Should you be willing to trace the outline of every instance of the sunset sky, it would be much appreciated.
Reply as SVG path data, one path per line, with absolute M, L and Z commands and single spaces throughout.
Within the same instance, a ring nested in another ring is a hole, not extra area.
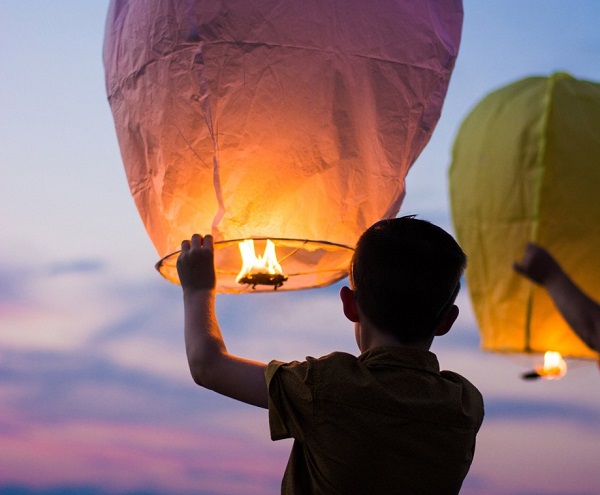
M 183 345 L 181 288 L 165 281 L 152 268 L 158 256 L 147 236 L 128 189 L 105 91 L 101 53 L 108 0 L 0 0 L 0 440 L 0 494 L 80 494 L 175 495 L 276 494 L 292 442 L 270 442 L 266 411 L 232 401 L 196 387 L 189 376 Z M 478 438 L 475 460 L 461 492 L 466 495 L 594 495 L 600 492 L 600 372 L 595 362 L 574 362 L 562 381 L 523 382 L 518 375 L 533 365 L 527 356 L 501 356 L 482 351 L 467 292 L 459 294 L 460 318 L 452 331 L 433 345 L 442 367 L 464 374 L 482 390 L 486 405 L 486 418 Z M 410 171 L 402 214 L 416 214 L 452 231 L 447 192 L 447 173 L 452 143 L 461 121 L 478 101 L 490 91 L 524 77 L 566 71 L 579 78 L 600 81 L 600 2 L 593 0 L 466 0 L 461 48 L 441 118 L 430 143 Z M 352 326 L 342 315 L 337 285 L 324 289 L 285 293 L 218 297 L 218 313 L 230 352 L 263 361 L 300 359 L 339 350 L 356 353 Z

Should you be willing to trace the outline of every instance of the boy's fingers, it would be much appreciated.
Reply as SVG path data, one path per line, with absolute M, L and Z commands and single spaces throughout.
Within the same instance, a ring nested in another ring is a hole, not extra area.
M 197 249 L 202 247 L 202 236 L 196 233 L 192 235 L 191 242 L 191 247 Z
M 182 241 L 181 246 L 181 252 L 186 253 L 192 249 L 195 250 L 201 250 L 203 247 L 211 251 L 213 250 L 213 237 L 210 235 L 203 237 L 199 234 L 196 233 L 192 235 L 191 240 L 186 240 Z
M 183 240 L 181 244 L 181 251 L 184 252 L 189 250 L 190 248 L 190 241 L 188 240 Z
M 213 239 L 212 235 L 206 235 L 204 238 L 203 242 L 203 246 L 208 249 L 212 251 L 213 249 Z

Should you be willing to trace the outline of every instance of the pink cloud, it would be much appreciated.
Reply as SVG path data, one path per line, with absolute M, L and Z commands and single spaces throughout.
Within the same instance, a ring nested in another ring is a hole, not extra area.
M 201 490 L 212 493 L 235 494 L 265 494 L 278 485 L 287 459 L 287 448 L 281 448 L 267 440 L 260 442 L 242 435 L 228 435 L 221 432 L 183 426 L 167 426 L 103 423 L 90 421 L 50 425 L 30 425 L 13 429 L 13 433 L 0 433 L 0 465 L 4 466 L 0 473 L 0 484 L 18 484 L 36 488 L 71 485 L 96 486 L 111 490 L 122 491 L 150 488 L 163 493 L 197 493 Z

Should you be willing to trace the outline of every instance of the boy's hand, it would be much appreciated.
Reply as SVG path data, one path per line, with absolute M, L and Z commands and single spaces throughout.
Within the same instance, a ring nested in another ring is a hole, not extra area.
M 184 240 L 181 245 L 181 252 L 177 261 L 177 269 L 181 285 L 184 290 L 189 289 L 214 289 L 216 285 L 216 277 L 214 265 L 214 256 L 213 239 L 211 235 L 202 236 L 198 234 L 194 234 L 190 240 Z
M 545 285 L 551 276 L 560 271 L 560 267 L 554 259 L 544 248 L 532 243 L 528 243 L 525 252 L 523 259 L 520 263 L 515 262 L 512 267 L 519 273 L 539 284 Z

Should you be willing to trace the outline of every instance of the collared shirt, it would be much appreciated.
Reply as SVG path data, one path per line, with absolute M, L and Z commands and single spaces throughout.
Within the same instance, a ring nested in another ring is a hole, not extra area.
M 282 484 L 282 494 L 366 494 L 371 495 L 388 494 L 457 494 L 472 462 L 476 436 L 483 419 L 483 399 L 476 387 L 457 373 L 440 370 L 436 356 L 432 352 L 396 346 L 374 347 L 358 357 L 345 353 L 337 352 L 318 359 L 310 358 L 303 362 L 282 363 L 277 361 L 270 362 L 265 371 L 269 393 L 269 420 L 272 439 L 295 438 Z

